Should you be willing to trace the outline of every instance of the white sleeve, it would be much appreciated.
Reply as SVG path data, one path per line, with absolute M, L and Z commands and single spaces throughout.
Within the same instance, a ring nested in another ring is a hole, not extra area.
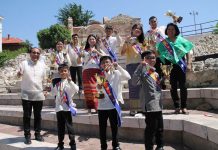
M 118 64 L 117 69 L 121 74 L 121 78 L 120 76 L 121 80 L 122 81 L 131 79 L 131 77 L 129 73 L 119 65 Z
M 68 82 L 68 83 L 65 88 L 67 89 L 65 89 L 68 95 L 72 98 L 76 92 L 77 93 L 79 90 L 78 84 L 77 86 L 73 81 L 72 81 Z

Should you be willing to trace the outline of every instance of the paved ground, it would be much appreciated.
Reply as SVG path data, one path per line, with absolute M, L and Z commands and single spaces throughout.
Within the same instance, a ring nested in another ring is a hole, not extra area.
M 77 135 L 76 138 L 77 148 L 78 146 L 79 150 L 99 150 L 100 148 L 100 143 L 98 138 L 83 136 L 81 136 Z M 19 136 L 23 136 L 23 131 L 21 127 L 17 126 L 8 125 L 4 124 L 0 124 L 0 132 L 3 133 Z M 125 150 L 144 150 L 144 146 L 143 143 L 134 143 L 130 141 L 121 141 L 120 144 L 122 149 Z M 57 144 L 57 133 L 53 131 L 42 131 L 42 133 L 44 137 L 46 142 L 50 143 Z M 201 114 L 207 117 L 213 117 L 218 118 L 218 115 L 217 111 L 213 111 L 207 112 L 203 111 L 189 110 L 189 113 L 192 114 Z M 165 149 L 166 150 L 181 150 L 185 149 L 187 150 L 187 148 L 185 148 L 180 145 L 178 145 L 166 144 Z M 163 113 L 165 115 L 171 115 L 173 112 L 173 110 L 164 110 Z M 65 147 L 69 147 L 68 146 L 69 141 L 68 136 L 65 136 Z M 108 146 L 109 150 L 111 150 L 111 140 L 108 141 Z M 86 113 L 86 110 L 80 110 L 80 113 Z M 128 111 L 126 111 L 125 110 L 124 115 L 128 115 Z M 31 134 L 34 135 L 34 133 Z
M 100 150 L 100 146 L 99 139 L 97 138 L 82 136 L 76 136 L 76 140 L 77 146 L 79 150 Z M 21 127 L 17 126 L 13 126 L 4 124 L 0 124 L 0 132 L 3 133 L 19 136 L 23 136 L 23 131 Z M 134 143 L 127 141 L 121 141 L 120 144 L 122 149 L 125 150 L 144 150 L 144 146 L 143 143 Z M 56 132 L 48 131 L 42 131 L 42 133 L 44 137 L 46 142 L 56 144 L 57 142 L 58 141 Z M 165 150 L 183 150 L 184 148 L 182 146 L 178 145 L 166 145 L 165 148 Z M 65 136 L 65 147 L 68 148 L 68 145 L 69 141 L 68 136 Z M 109 140 L 108 143 L 108 150 L 112 150 L 111 144 L 111 140 Z M 33 135 L 34 135 L 33 131 L 32 134 Z M 33 136 L 32 138 L 34 138 Z

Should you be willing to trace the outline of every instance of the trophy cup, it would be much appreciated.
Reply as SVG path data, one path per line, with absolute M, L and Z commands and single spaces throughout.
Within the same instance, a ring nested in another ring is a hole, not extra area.
M 161 68 L 164 75 L 164 79 L 163 79 L 166 84 L 166 87 L 169 88 L 170 86 L 170 80 L 169 82 L 170 78 L 170 74 L 173 67 L 171 63 L 171 65 L 163 65 L 161 62 Z
M 96 76 L 95 74 L 96 81 L 98 85 L 103 86 L 104 82 L 105 82 L 105 78 L 103 76 L 99 76 L 96 72 Z M 96 94 L 96 98 L 101 99 L 103 99 L 105 96 L 102 90 L 102 87 L 99 92 Z
M 183 18 L 184 17 L 178 16 L 177 15 L 176 17 L 175 12 L 173 12 L 169 10 L 164 14 L 167 16 L 172 17 L 173 21 L 173 23 L 175 23 L 176 24 L 181 22 Z

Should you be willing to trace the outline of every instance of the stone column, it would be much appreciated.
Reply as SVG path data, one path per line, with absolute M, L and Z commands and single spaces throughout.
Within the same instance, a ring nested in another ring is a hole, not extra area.
M 68 17 L 68 28 L 70 31 L 72 36 L 73 32 L 73 21 L 72 17 Z
M 2 51 L 2 21 L 4 18 L 0 16 L 0 54 Z

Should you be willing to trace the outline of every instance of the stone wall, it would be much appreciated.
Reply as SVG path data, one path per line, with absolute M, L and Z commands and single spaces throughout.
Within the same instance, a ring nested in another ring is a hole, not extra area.
M 209 58 L 204 61 L 194 61 L 192 64 L 192 72 L 188 72 L 187 75 L 187 83 L 188 87 L 218 87 L 218 58 Z M 192 41 L 193 42 L 195 46 L 193 49 L 193 57 L 205 55 L 218 53 L 218 35 L 209 33 L 210 34 L 205 34 L 205 35 L 188 37 L 188 39 Z

